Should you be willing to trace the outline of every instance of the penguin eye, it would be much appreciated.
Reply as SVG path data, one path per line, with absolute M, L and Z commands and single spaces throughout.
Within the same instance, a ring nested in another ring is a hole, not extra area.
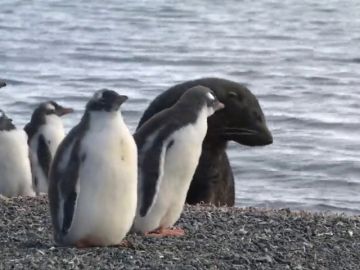
M 212 94 L 214 93 L 208 92 L 207 94 L 207 98 L 211 101 L 215 101 L 216 99 L 214 95 Z
M 101 101 L 104 97 L 104 91 L 100 91 L 102 90 L 99 91 L 94 94 L 93 100 L 97 101 Z
M 55 109 L 48 109 L 46 112 L 46 114 L 55 114 Z

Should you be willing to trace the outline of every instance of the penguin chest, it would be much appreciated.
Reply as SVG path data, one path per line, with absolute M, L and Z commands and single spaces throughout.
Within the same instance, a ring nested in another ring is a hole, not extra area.
M 199 161 L 202 147 L 202 143 L 207 130 L 206 116 L 200 117 L 194 124 L 190 124 L 176 131 L 169 139 L 170 142 L 166 150 L 164 163 L 163 180 L 164 188 L 167 187 L 175 191 L 179 189 L 186 192 Z
M 161 225 L 166 227 L 174 224 L 180 216 L 192 178 L 198 163 L 201 152 L 201 146 L 202 140 L 198 133 L 198 130 L 191 126 L 178 132 L 173 138 L 174 142 L 172 146 L 167 150 L 164 163 L 164 169 L 162 183 L 159 192 L 159 204 L 165 206 L 166 211 L 161 221 Z
M 12 130 L 10 131 L 0 131 L 0 145 L 1 149 L 0 154 L 0 194 L 11 197 L 12 196 L 25 195 L 30 196 L 34 195 L 31 183 L 31 170 L 28 156 L 29 152 L 26 133 L 22 130 Z
M 185 127 L 175 132 L 171 139 L 173 142 L 171 146 L 167 149 L 164 162 L 164 169 L 157 201 L 153 211 L 159 213 L 159 226 L 166 227 L 173 226 L 180 216 L 183 208 L 188 190 L 193 176 L 197 167 L 201 152 L 202 142 L 206 133 L 206 117 L 204 121 Z
M 65 134 L 63 126 L 55 125 L 44 125 L 39 131 L 38 136 L 42 135 L 44 137 L 46 144 L 47 145 L 52 156 L 54 156 L 57 149 L 59 145 L 65 136 Z
M 37 193 L 43 192 L 47 192 L 48 184 L 48 172 L 53 158 L 59 145 L 65 136 L 63 127 L 58 125 L 42 125 L 39 130 L 33 137 L 30 142 L 30 146 L 31 154 L 30 156 L 34 182 Z
M 137 199 L 137 153 L 135 143 L 130 133 L 126 128 L 127 133 L 117 129 L 106 129 L 105 131 L 91 132 L 85 136 L 81 145 L 81 162 L 79 175 L 80 183 L 80 190 L 77 207 L 75 213 L 75 218 L 73 234 L 78 238 L 82 236 L 91 235 L 102 240 L 104 244 L 116 244 L 121 240 L 130 228 L 135 215 Z

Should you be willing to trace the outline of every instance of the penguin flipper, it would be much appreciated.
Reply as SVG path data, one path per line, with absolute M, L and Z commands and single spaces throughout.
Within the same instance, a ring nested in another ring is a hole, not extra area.
M 35 133 L 35 129 L 32 127 L 31 123 L 29 123 L 25 125 L 24 130 L 27 134 L 28 140 L 28 144 L 30 144 L 30 140 L 31 140 Z
M 158 137 L 157 141 L 154 141 L 152 145 L 144 154 L 140 165 L 139 163 L 140 173 L 140 179 L 142 187 L 142 194 L 141 199 L 140 216 L 144 217 L 149 211 L 153 205 L 159 191 L 161 180 L 163 176 L 164 164 L 165 160 L 166 152 L 173 142 L 167 143 L 163 143 Z
M 63 218 L 61 226 L 61 230 L 63 234 L 67 233 L 71 227 L 73 219 L 79 192 L 80 192 L 79 171 L 81 163 L 85 160 L 85 156 L 80 158 L 79 154 L 80 142 L 76 142 L 72 150 L 70 158 L 67 166 L 66 171 L 63 176 L 60 188 L 61 190 L 61 194 L 63 198 Z
M 38 139 L 38 145 L 37 154 L 39 162 L 45 176 L 45 179 L 48 179 L 48 176 L 51 162 L 52 158 L 51 153 L 49 147 L 46 142 L 45 137 L 41 134 Z

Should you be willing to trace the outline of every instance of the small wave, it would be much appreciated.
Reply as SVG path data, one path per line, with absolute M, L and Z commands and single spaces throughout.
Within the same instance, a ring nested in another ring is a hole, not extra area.
M 355 215 L 360 215 L 360 210 L 355 208 L 347 207 L 339 207 L 324 203 L 312 204 L 297 202 L 277 200 L 275 201 L 271 201 L 255 202 L 250 199 L 245 199 L 237 198 L 236 205 L 242 207 L 250 207 L 248 206 L 262 208 L 279 209 L 288 208 L 291 210 L 305 210 L 313 212 L 322 213 L 327 212 L 340 214 Z

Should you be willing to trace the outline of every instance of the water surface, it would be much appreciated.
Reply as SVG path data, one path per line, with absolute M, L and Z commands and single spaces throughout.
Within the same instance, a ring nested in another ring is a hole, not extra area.
M 28 1 L 0 0 L 0 77 L 10 85 L 0 91 L 0 105 L 20 128 L 27 122 L 34 107 L 40 102 L 51 99 L 75 108 L 77 113 L 65 118 L 66 129 L 71 128 L 81 117 L 85 103 L 93 91 L 102 88 L 113 88 L 130 97 L 123 112 L 126 121 L 133 131 L 145 107 L 158 94 L 176 83 L 207 76 L 223 77 L 246 84 L 259 99 L 274 137 L 274 145 L 254 148 L 231 144 L 229 152 L 236 179 L 236 204 L 241 206 L 288 207 L 295 209 L 326 210 L 360 214 L 360 49 L 360 2 L 354 0 L 336 1 L 296 0 L 230 1 L 203 0 L 171 1 L 162 0 L 125 2 L 119 1 L 74 1 Z

